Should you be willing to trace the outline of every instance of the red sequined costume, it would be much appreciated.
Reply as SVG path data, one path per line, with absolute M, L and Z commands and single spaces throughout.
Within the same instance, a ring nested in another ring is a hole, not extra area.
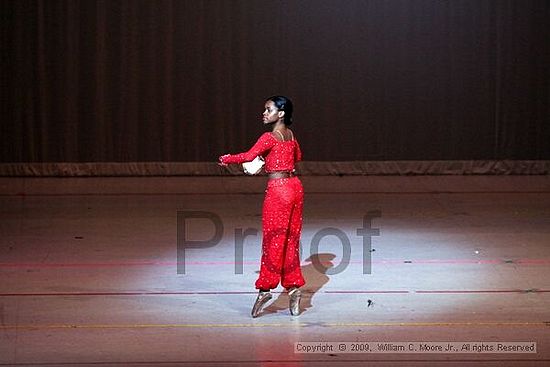
M 286 178 L 270 179 L 268 182 L 262 212 L 263 239 L 262 244 L 262 257 L 259 277 L 255 284 L 257 289 L 268 290 L 276 288 L 280 281 L 284 288 L 300 287 L 305 284 L 300 267 L 299 242 L 301 234 L 303 205 L 303 188 L 301 182 L 296 176 Z M 251 161 L 258 155 L 265 157 L 265 169 L 266 173 L 281 171 L 293 171 L 295 163 L 301 160 L 302 154 L 298 142 L 294 139 L 286 141 L 278 141 L 272 133 L 264 133 L 248 152 L 220 157 L 220 161 L 225 164 L 240 163 Z

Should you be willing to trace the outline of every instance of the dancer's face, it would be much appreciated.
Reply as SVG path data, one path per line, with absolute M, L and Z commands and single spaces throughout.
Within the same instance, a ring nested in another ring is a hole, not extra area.
M 270 124 L 275 123 L 284 116 L 284 111 L 279 111 L 275 105 L 276 104 L 272 101 L 267 101 L 264 106 L 265 108 L 263 114 L 263 123 L 266 124 Z

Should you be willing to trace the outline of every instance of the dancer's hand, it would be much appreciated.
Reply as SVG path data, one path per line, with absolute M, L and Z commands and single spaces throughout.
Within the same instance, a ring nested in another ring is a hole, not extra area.
M 224 167 L 229 166 L 227 165 L 229 164 L 225 163 L 225 159 L 230 156 L 230 154 L 226 154 L 224 155 L 223 155 L 219 157 L 219 161 L 218 165 Z

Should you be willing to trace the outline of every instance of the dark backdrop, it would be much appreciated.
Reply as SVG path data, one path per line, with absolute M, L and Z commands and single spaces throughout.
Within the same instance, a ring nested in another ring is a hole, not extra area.
M 222 153 L 246 150 L 264 129 L 259 119 L 266 96 L 285 93 L 295 101 L 295 129 L 308 161 L 393 160 L 550 159 L 550 2 L 522 0 L 441 0 L 333 1 L 325 0 L 259 1 L 244 0 L 212 1 L 185 0 L 29 1 L 1 1 L 1 162 L 58 162 L 213 161 Z

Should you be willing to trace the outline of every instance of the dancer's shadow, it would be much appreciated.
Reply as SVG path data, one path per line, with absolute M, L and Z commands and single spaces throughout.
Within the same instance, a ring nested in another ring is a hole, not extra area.
M 305 260 L 308 264 L 302 266 L 302 273 L 306 282 L 306 284 L 301 288 L 302 294 L 300 305 L 301 314 L 313 306 L 312 298 L 329 280 L 327 273 L 328 269 L 332 268 L 335 265 L 331 262 L 337 256 L 330 253 L 319 253 L 311 255 L 308 259 Z M 268 306 L 263 309 L 262 314 L 267 314 L 276 313 L 283 310 L 288 310 L 289 304 L 288 292 L 284 291 Z

